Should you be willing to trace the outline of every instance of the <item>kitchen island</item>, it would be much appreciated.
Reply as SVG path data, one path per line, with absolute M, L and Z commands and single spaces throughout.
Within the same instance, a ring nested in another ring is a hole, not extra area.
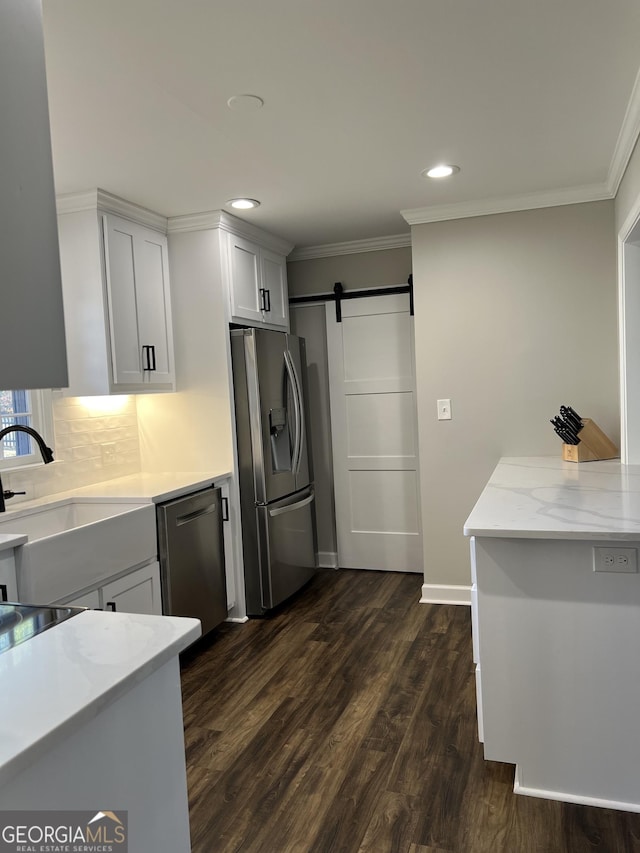
M 188 853 L 190 846 L 178 653 L 200 636 L 200 621 L 193 619 L 86 611 L 0 654 L 0 676 L 3 698 L 0 708 L 0 809 L 128 812 L 128 849 L 137 853 Z
M 550 457 L 502 459 L 465 524 L 464 533 L 471 537 L 473 641 L 478 705 L 478 727 L 486 759 L 516 764 L 514 791 L 522 794 L 640 812 L 640 739 L 636 736 L 640 707 L 640 575 L 636 569 L 640 537 L 640 468 L 611 461 L 576 464 Z

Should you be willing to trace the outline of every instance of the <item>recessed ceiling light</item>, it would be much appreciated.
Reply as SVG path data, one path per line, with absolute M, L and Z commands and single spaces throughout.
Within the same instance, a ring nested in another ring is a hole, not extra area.
M 231 199 L 227 202 L 232 208 L 239 209 L 246 210 L 256 208 L 260 205 L 260 201 L 254 199 L 244 198 L 235 198 Z
M 425 177 L 434 178 L 441 178 L 448 177 L 460 171 L 460 167 L 455 165 L 441 164 L 429 169 L 425 169 L 421 174 Z
M 249 112 L 259 110 L 264 105 L 264 101 L 260 96 L 249 94 L 239 94 L 231 97 L 227 100 L 227 104 L 230 109 L 240 112 Z

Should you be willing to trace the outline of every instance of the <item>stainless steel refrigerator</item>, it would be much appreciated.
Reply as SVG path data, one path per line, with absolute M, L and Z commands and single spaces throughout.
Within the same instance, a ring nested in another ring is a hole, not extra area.
M 303 586 L 316 572 L 316 536 L 313 480 L 308 438 L 304 388 L 306 381 L 306 359 L 303 339 L 281 332 L 253 328 L 232 330 L 231 339 L 241 511 L 247 615 L 262 615 L 285 600 Z

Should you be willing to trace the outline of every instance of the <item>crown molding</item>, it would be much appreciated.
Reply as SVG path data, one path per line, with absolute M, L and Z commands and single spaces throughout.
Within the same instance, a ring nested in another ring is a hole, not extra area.
M 294 249 L 288 259 L 290 261 L 296 261 L 382 250 L 407 247 L 411 246 L 411 233 L 406 233 L 366 239 L 304 247 Z
M 570 188 L 511 196 L 448 204 L 400 211 L 405 220 L 411 225 L 511 212 L 589 202 L 613 198 L 607 183 L 602 183 Z
M 168 222 L 168 233 L 178 233 L 218 229 L 250 240 L 279 254 L 287 256 L 293 248 L 293 244 L 252 224 L 221 210 L 169 217 Z
M 640 134 L 640 70 L 634 84 L 611 161 L 607 183 L 612 196 L 616 195 Z
M 58 215 L 98 209 L 102 212 L 111 213 L 146 226 L 163 233 L 167 233 L 167 218 L 150 210 L 125 200 L 101 189 L 97 188 L 87 191 L 60 195 L 56 197 L 56 206 Z

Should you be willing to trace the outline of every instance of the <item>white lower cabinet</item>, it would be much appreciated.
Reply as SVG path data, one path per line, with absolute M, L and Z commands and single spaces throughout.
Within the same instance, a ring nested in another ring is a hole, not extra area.
M 17 583 L 15 566 L 14 553 L 13 549 L 10 548 L 0 552 L 0 602 L 13 602 L 18 601 Z
M 103 606 L 105 610 L 133 613 L 141 613 L 161 615 L 162 611 L 159 563 L 155 562 L 109 583 L 103 586 L 101 590 Z
M 80 607 L 84 607 L 92 609 L 102 609 L 100 590 L 96 589 L 86 593 L 78 597 L 64 603 L 69 606 Z
M 106 583 L 99 587 L 63 603 L 70 606 L 78 606 L 122 612 L 155 615 L 162 615 L 161 591 L 159 563 L 155 561 Z

